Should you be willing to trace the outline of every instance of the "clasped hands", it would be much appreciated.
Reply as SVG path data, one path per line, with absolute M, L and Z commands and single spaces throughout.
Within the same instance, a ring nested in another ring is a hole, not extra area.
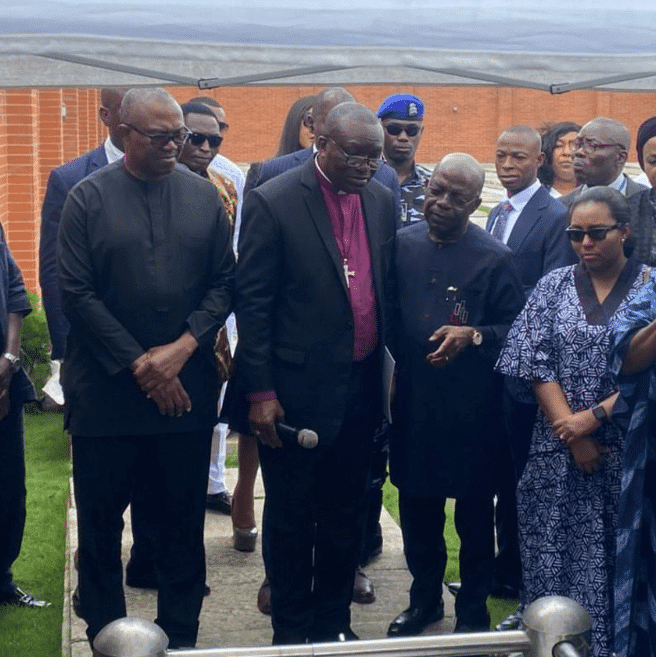
M 601 425 L 589 408 L 558 419 L 553 422 L 552 426 L 555 436 L 565 445 L 569 448 L 576 464 L 580 469 L 589 474 L 595 472 L 601 468 L 605 460 L 605 455 L 608 450 L 599 445 L 590 435 Z
M 152 347 L 133 362 L 131 369 L 137 383 L 146 396 L 154 401 L 162 415 L 181 417 L 184 412 L 191 412 L 191 401 L 178 376 L 182 368 L 197 346 L 197 342 L 190 332 L 186 331 L 179 339 L 171 343 Z
M 445 325 L 436 330 L 430 337 L 428 341 L 439 343 L 439 347 L 434 351 L 428 354 L 426 357 L 427 362 L 434 367 L 442 367 L 456 358 L 462 350 L 469 346 L 473 343 L 474 332 L 474 328 L 469 326 L 461 326 Z

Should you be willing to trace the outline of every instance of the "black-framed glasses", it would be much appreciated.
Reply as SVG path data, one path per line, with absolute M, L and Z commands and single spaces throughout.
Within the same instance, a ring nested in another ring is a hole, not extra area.
M 360 167 L 365 165 L 372 170 L 377 170 L 380 166 L 382 162 L 381 157 L 375 158 L 370 158 L 366 156 L 352 155 L 347 153 L 339 146 L 335 140 L 330 137 L 327 137 L 338 149 L 342 154 L 345 157 L 347 166 L 354 168 Z
M 188 138 L 188 140 L 195 146 L 201 146 L 207 140 L 209 147 L 213 149 L 219 147 L 222 142 L 222 137 L 219 135 L 211 135 L 202 133 L 190 132 Z
M 160 149 L 166 146 L 172 140 L 176 146 L 182 146 L 186 141 L 190 133 L 186 128 L 180 130 L 175 132 L 167 132 L 149 133 L 144 131 L 129 123 L 122 123 L 126 126 L 138 133 L 148 138 L 153 146 Z
M 392 123 L 384 125 L 385 131 L 392 136 L 398 136 L 404 131 L 408 137 L 414 137 L 418 135 L 421 129 L 421 126 L 414 124 L 404 125 Z
M 591 153 L 605 147 L 610 147 L 614 146 L 624 148 L 621 144 L 615 143 L 602 143 L 595 140 L 584 138 L 576 138 L 572 144 L 573 149 L 582 151 L 585 153 Z
M 595 242 L 599 242 L 604 240 L 609 232 L 615 229 L 619 229 L 622 225 L 616 224 L 611 226 L 604 226 L 596 227 L 586 230 L 569 227 L 565 229 L 566 234 L 571 242 L 582 242 L 586 235 Z

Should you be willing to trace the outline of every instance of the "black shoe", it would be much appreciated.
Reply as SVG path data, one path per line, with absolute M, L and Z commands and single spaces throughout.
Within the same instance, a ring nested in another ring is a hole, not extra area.
M 11 584 L 10 588 L 0 595 L 0 606 L 7 605 L 29 608 L 43 608 L 51 606 L 51 603 L 43 600 L 36 599 L 23 591 L 14 584 Z
M 373 583 L 361 569 L 357 567 L 352 596 L 352 601 L 361 604 L 370 604 L 374 602 L 376 598 L 375 593 L 375 589 Z
M 461 582 L 451 582 L 446 584 L 447 588 L 452 595 L 457 596 L 461 588 Z
M 349 641 L 356 641 L 360 638 L 354 633 L 350 627 L 349 627 L 340 632 L 326 632 L 312 633 L 310 639 L 310 643 L 344 642 Z
M 213 494 L 207 494 L 206 499 L 206 508 L 212 510 L 228 515 L 231 515 L 232 495 L 227 491 L 222 491 L 224 492 Z
M 523 608 L 520 604 L 511 614 L 497 625 L 494 627 L 495 631 L 510 631 L 523 629 Z
M 519 591 L 518 588 L 508 584 L 494 584 L 491 590 L 490 595 L 493 597 L 503 599 L 517 599 L 519 595 Z
M 462 618 L 457 617 L 454 632 L 455 633 L 490 632 L 490 619 L 489 614 L 486 612 L 478 616 Z
M 436 609 L 429 609 L 422 606 L 412 606 L 406 609 L 393 620 L 388 629 L 387 636 L 392 637 L 396 637 L 413 636 L 421 634 L 426 627 L 444 618 L 444 604 L 441 599 Z

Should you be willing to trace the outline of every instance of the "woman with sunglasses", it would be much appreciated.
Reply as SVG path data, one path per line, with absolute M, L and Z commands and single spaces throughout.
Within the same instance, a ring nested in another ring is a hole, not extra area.
M 613 587 L 617 503 L 619 495 L 622 441 L 619 429 L 609 421 L 617 393 L 608 369 L 607 358 L 611 320 L 624 309 L 642 284 L 646 267 L 626 258 L 622 247 L 629 232 L 630 213 L 624 196 L 609 187 L 595 187 L 583 193 L 570 207 L 567 234 L 580 260 L 579 264 L 555 270 L 541 279 L 511 329 L 496 368 L 510 378 L 511 389 L 526 402 L 531 391 L 539 405 L 527 463 L 516 490 L 524 589 L 522 603 L 527 604 L 544 595 L 563 595 L 578 601 L 593 616 L 592 655 L 606 657 L 612 652 Z

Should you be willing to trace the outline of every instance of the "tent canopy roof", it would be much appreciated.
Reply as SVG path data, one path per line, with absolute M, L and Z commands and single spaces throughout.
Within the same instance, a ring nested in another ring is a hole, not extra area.
M 25 0 L 0 6 L 0 87 L 166 84 L 198 84 L 202 88 L 232 84 L 354 84 L 358 83 L 449 84 L 508 84 L 538 88 L 555 93 L 571 89 L 601 86 L 606 89 L 656 90 L 656 5 L 639 0 L 579 0 L 576 4 L 559 0 L 394 0 L 334 0 L 318 9 L 316 0 L 184 0 L 143 0 L 138 5 L 132 0 Z

